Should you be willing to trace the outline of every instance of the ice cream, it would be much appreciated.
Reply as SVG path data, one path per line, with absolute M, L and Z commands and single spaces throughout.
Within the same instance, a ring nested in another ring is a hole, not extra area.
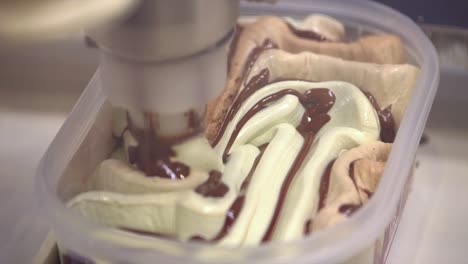
M 198 240 L 228 246 L 258 245 L 266 242 L 298 239 L 317 230 L 331 226 L 349 217 L 368 200 L 376 189 L 398 127 L 418 75 L 418 68 L 403 63 L 403 48 L 400 40 L 392 35 L 370 36 L 348 43 L 344 42 L 344 28 L 329 17 L 318 16 L 306 19 L 303 23 L 286 22 L 277 17 L 265 17 L 240 26 L 229 53 L 229 78 L 223 93 L 207 109 L 205 133 L 187 140 L 170 139 L 159 136 L 153 131 L 143 131 L 129 112 L 117 111 L 113 134 L 121 140 L 120 146 L 109 159 L 102 162 L 88 179 L 84 190 L 67 204 L 94 221 L 126 230 L 184 240 Z M 158 125 L 152 115 L 141 115 L 140 123 L 146 123 L 150 129 Z
M 307 31 L 301 30 L 302 34 L 297 35 L 290 29 L 291 25 L 277 17 L 262 17 L 247 26 L 239 26 L 229 54 L 229 76 L 223 93 L 219 98 L 208 105 L 208 113 L 206 117 L 206 130 L 207 138 L 211 140 L 215 137 L 216 129 L 225 117 L 227 110 L 241 88 L 243 82 L 250 80 L 246 75 L 250 75 L 253 64 L 258 61 L 258 57 L 267 50 L 275 48 L 292 54 L 307 52 L 332 56 L 348 60 L 384 64 L 400 64 L 404 62 L 404 50 L 400 39 L 392 35 L 372 35 L 364 37 L 352 42 L 333 42 L 326 39 L 324 35 L 342 35 L 330 33 L 323 35 L 317 34 L 313 31 Z M 331 32 L 340 31 L 339 29 L 329 30 L 333 26 L 324 26 L 321 31 Z M 331 22 L 321 24 L 335 24 L 340 22 L 328 18 Z M 335 79 L 333 77 L 326 80 L 340 80 L 339 76 Z M 305 22 L 313 20 L 313 16 L 303 21 Z M 333 72 L 327 69 L 330 77 Z M 322 65 L 314 65 L 319 69 Z M 369 70 L 372 71 L 372 65 Z

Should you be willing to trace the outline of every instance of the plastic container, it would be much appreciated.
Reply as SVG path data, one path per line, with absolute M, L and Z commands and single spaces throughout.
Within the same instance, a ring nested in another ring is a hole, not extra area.
M 247 16 L 269 14 L 294 17 L 303 17 L 312 13 L 323 13 L 339 19 L 347 26 L 348 32 L 355 35 L 384 32 L 398 34 L 404 42 L 410 61 L 421 68 L 420 76 L 398 132 L 391 155 L 377 191 L 367 205 L 357 212 L 347 221 L 298 241 L 267 244 L 259 247 L 243 248 L 217 248 L 195 243 L 185 243 L 154 238 L 134 240 L 135 236 L 89 222 L 76 212 L 66 209 L 64 201 L 78 192 L 83 178 L 88 176 L 99 163 L 108 156 L 113 146 L 111 132 L 111 108 L 102 93 L 97 75 L 92 80 L 43 158 L 38 169 L 37 182 L 38 199 L 56 234 L 59 246 L 62 250 L 94 260 L 101 260 L 105 263 L 193 263 L 216 262 L 281 263 L 384 263 L 403 208 L 415 154 L 438 86 L 439 74 L 437 55 L 432 45 L 420 29 L 408 18 L 393 10 L 376 3 L 356 0 L 330 1 L 326 0 L 280 1 L 276 5 L 242 3 L 242 14 Z M 138 244 L 132 246 L 132 241 Z

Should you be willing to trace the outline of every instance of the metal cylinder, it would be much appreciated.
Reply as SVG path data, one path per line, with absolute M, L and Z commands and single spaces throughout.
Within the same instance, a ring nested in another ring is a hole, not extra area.
M 224 87 L 227 77 L 227 50 L 239 11 L 239 0 L 146 0 L 125 20 L 118 24 L 95 30 L 90 34 L 97 42 L 102 52 L 100 73 L 104 91 L 113 105 L 128 109 L 135 117 L 147 112 L 159 117 L 159 124 L 157 133 L 172 136 L 185 134 L 187 127 L 186 113 L 203 111 L 207 103 L 218 95 Z
M 91 31 L 90 35 L 97 40 L 102 49 L 123 58 L 150 61 L 157 61 L 174 59 L 192 55 L 211 48 L 228 34 L 235 24 L 239 14 L 239 0 L 146 0 L 141 2 L 139 7 L 126 19 L 119 23 Z
M 162 61 L 142 61 L 125 59 L 108 52 L 102 52 L 100 72 L 103 90 L 113 105 L 137 111 L 165 114 L 181 113 L 202 107 L 210 100 L 216 97 L 224 87 L 227 76 L 227 59 L 226 52 L 231 33 L 209 50 L 187 57 Z

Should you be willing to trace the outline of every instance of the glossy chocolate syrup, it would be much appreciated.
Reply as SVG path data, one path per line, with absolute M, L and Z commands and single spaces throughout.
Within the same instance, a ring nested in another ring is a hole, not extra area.
M 275 209 L 274 213 L 267 230 L 261 242 L 266 242 L 270 240 L 274 230 L 284 203 L 289 187 L 296 174 L 299 170 L 309 151 L 315 137 L 315 134 L 306 134 L 305 136 L 303 145 L 293 164 L 288 173 L 282 185 L 277 203 Z
M 269 69 L 264 69 L 258 74 L 254 76 L 249 80 L 247 80 L 253 66 L 263 51 L 270 49 L 277 49 L 280 47 L 270 39 L 268 38 L 264 40 L 263 44 L 254 48 L 249 54 L 244 65 L 241 75 L 239 78 L 244 81 L 245 88 L 240 92 L 235 101 L 230 108 L 211 146 L 216 146 L 224 133 L 228 123 L 230 122 L 237 112 L 241 103 L 258 89 L 268 84 L 269 74 Z M 233 65 L 232 64 L 232 59 L 235 54 L 235 50 L 241 34 L 242 34 L 243 28 L 237 24 L 234 37 L 228 55 L 228 73 Z M 317 40 L 318 41 L 325 41 L 324 37 L 312 31 L 306 31 L 298 30 L 288 24 L 291 31 L 299 37 Z
M 327 114 L 335 102 L 335 95 L 328 89 L 320 88 L 318 89 L 312 89 L 303 94 L 299 94 L 299 100 L 306 109 L 301 121 L 301 122 L 297 128 L 298 132 L 304 137 L 304 142 L 302 147 L 295 159 L 282 185 L 276 207 L 270 224 L 261 242 L 266 242 L 270 240 L 274 230 L 287 195 L 288 190 L 295 176 L 300 169 L 311 147 L 317 133 L 330 119 L 330 116 Z
M 349 217 L 350 216 L 363 205 L 359 204 L 360 205 L 351 204 L 344 204 L 339 207 L 339 211 L 340 213 L 345 215 Z
M 393 143 L 396 135 L 395 128 L 395 124 L 392 113 L 391 112 L 391 105 L 386 108 L 378 112 L 379 116 L 379 120 L 381 125 L 381 130 L 380 137 L 381 141 L 385 142 L 386 143 Z
M 198 235 L 190 237 L 189 241 L 193 241 L 204 242 L 208 242 L 206 239 L 201 236 Z
M 332 161 L 327 167 L 322 178 L 320 187 L 320 191 L 319 210 L 321 210 L 325 205 L 328 192 L 328 188 L 330 179 L 331 169 L 335 161 Z M 350 165 L 349 170 L 349 174 L 352 181 L 359 195 L 359 191 L 365 192 L 369 199 L 370 199 L 374 193 L 366 189 L 359 188 L 356 181 L 355 174 L 355 160 Z M 350 216 L 356 210 L 360 208 L 364 204 L 361 200 L 360 195 L 359 197 L 360 201 L 358 205 L 350 204 L 344 204 L 339 207 L 339 212 L 348 216 Z
M 253 174 L 256 170 L 257 166 L 263 155 L 268 145 L 269 144 L 265 144 L 259 147 L 260 151 L 259 155 L 257 156 L 249 173 L 242 183 L 239 195 L 231 206 L 226 215 L 225 221 L 221 230 L 218 234 L 214 239 L 214 241 L 218 241 L 228 234 L 229 231 L 239 215 L 241 210 L 242 210 L 245 198 L 245 194 Z
M 228 234 L 232 226 L 239 215 L 244 203 L 245 199 L 245 195 L 242 195 L 237 197 L 227 212 L 226 215 L 225 221 L 222 228 L 218 234 L 211 240 L 208 240 L 203 237 L 199 235 L 194 236 L 189 239 L 190 241 L 207 242 L 217 242 Z
M 226 128 L 229 123 L 234 117 L 240 108 L 243 102 L 259 89 L 267 85 L 269 80 L 269 69 L 263 69 L 260 73 L 252 77 L 248 83 L 235 99 L 233 103 L 230 107 L 227 114 L 222 123 L 214 140 L 213 141 L 212 146 L 216 146 L 219 142 L 225 132 Z
M 202 124 L 202 120 L 195 110 L 190 110 L 184 114 L 187 119 L 187 127 L 189 130 L 190 131 L 200 131 Z
M 362 207 L 363 203 L 359 194 L 361 190 L 362 191 L 366 193 L 370 199 L 373 193 L 368 190 L 364 189 L 360 189 L 357 184 L 355 176 L 355 162 L 357 161 L 353 161 L 350 165 L 349 170 L 349 174 L 352 181 L 358 193 L 359 201 L 360 199 L 359 204 L 344 204 L 340 206 L 338 211 L 342 214 L 343 214 L 349 217 L 350 216 L 358 209 Z
M 306 109 L 301 122 L 297 129 L 302 134 L 310 134 L 305 131 L 314 131 L 320 129 L 329 119 L 327 112 L 333 104 L 335 99 L 334 95 L 329 89 L 318 88 L 320 89 L 313 89 L 309 90 L 303 94 L 293 89 L 285 89 L 269 95 L 263 98 L 252 107 L 241 119 L 237 124 L 230 138 L 223 154 L 223 162 L 227 161 L 229 151 L 237 136 L 244 125 L 257 113 L 263 109 L 269 104 L 287 95 L 293 95 L 298 97 L 301 103 Z M 324 112 L 320 112 L 325 109 L 327 110 Z
M 244 94 L 238 96 L 230 110 L 227 117 L 224 121 L 223 126 L 218 136 L 222 136 L 229 122 L 234 117 L 241 105 L 249 96 L 262 87 L 268 84 L 268 77 L 269 73 L 266 68 L 257 75 L 253 77 L 249 83 L 248 88 L 243 90 Z M 270 102 L 277 100 L 287 94 L 291 94 L 302 97 L 293 91 L 287 89 L 265 97 L 247 112 L 237 125 L 230 139 L 223 155 L 223 160 L 226 161 L 228 156 L 228 152 L 240 130 L 250 118 L 264 108 Z M 394 122 L 389 108 L 381 110 L 374 98 L 370 93 L 365 93 L 378 113 L 381 124 L 381 138 L 388 141 L 393 141 L 395 133 L 394 126 Z M 317 111 L 313 108 L 309 107 L 313 105 L 307 105 L 307 100 L 301 100 L 301 104 L 305 102 L 306 114 L 298 127 L 298 131 L 316 130 L 317 131 L 328 121 L 327 118 L 319 115 L 317 120 L 323 119 L 323 124 L 319 121 L 311 122 L 313 119 L 309 116 Z M 326 201 L 326 197 L 328 190 L 329 178 L 332 164 L 329 164 L 322 180 L 320 194 L 319 209 L 322 209 Z M 282 197 L 277 205 L 273 219 L 264 237 L 263 241 L 268 241 L 271 236 L 279 214 L 282 204 L 285 197 Z M 330 109 L 334 102 L 334 95 L 332 100 L 326 100 L 331 96 L 321 92 L 322 97 L 321 101 L 326 102 L 323 107 Z M 305 145 L 312 144 L 314 138 L 310 138 L 307 134 L 302 133 L 305 139 Z M 354 185 L 357 186 L 354 176 L 354 164 L 351 164 L 350 175 Z M 283 186 L 289 186 L 292 180 L 294 175 L 292 175 L 290 181 L 284 181 Z M 369 198 L 373 195 L 369 190 L 362 190 L 367 194 Z M 286 196 L 287 188 L 282 188 L 283 195 Z M 304 97 L 313 97 L 311 93 L 306 93 Z M 345 206 L 345 212 L 350 212 L 349 206 Z M 309 150 L 301 149 L 301 152 L 307 153 Z M 302 159 L 299 166 L 302 165 Z
M 330 178 L 332 168 L 335 161 L 336 160 L 332 160 L 327 166 L 322 176 L 319 191 L 319 205 L 318 210 L 321 210 L 325 206 L 329 188 Z
M 228 233 L 241 211 L 242 210 L 246 191 L 252 177 L 256 169 L 258 164 L 262 157 L 268 145 L 269 144 L 264 144 L 259 147 L 260 151 L 259 155 L 256 158 L 247 176 L 244 180 L 241 186 L 239 195 L 233 203 L 228 211 L 226 215 L 225 221 L 222 228 L 218 234 L 210 241 L 207 240 L 201 236 L 197 235 L 198 236 L 194 236 L 189 240 L 193 241 L 214 242 L 218 241 L 228 234 Z
M 263 51 L 270 49 L 276 49 L 281 48 L 267 37 L 261 45 L 254 48 L 248 55 L 241 74 L 240 79 L 243 80 L 246 87 L 239 95 L 238 98 L 246 88 L 249 87 L 262 87 L 265 85 L 253 85 L 252 81 L 256 82 L 263 81 L 268 82 L 268 69 L 263 69 L 260 73 L 248 80 L 246 80 L 254 64 Z M 235 29 L 234 36 L 229 49 L 228 58 L 228 72 L 229 74 L 232 67 L 232 61 L 236 51 L 240 36 L 244 29 L 241 25 L 237 24 Z M 299 37 L 319 41 L 326 41 L 325 37 L 313 31 L 301 30 L 297 29 L 285 21 L 292 33 Z M 239 109 L 233 106 L 237 103 L 234 102 L 222 124 L 212 144 L 213 147 L 218 144 L 229 122 L 238 110 Z M 244 96 L 249 97 L 257 89 L 251 89 L 250 93 L 246 92 Z M 236 101 L 244 102 L 246 98 L 237 100 L 237 97 Z
M 251 180 L 254 172 L 255 172 L 259 162 L 261 159 L 268 145 L 268 143 L 259 146 L 260 153 L 259 154 L 254 161 L 254 162 L 251 169 L 241 185 L 240 192 L 241 194 L 245 194 L 245 192 L 250 183 Z
M 237 124 L 231 136 L 223 153 L 223 162 L 227 161 L 229 151 L 231 147 L 238 135 L 243 126 L 257 113 L 266 107 L 270 103 L 275 101 L 286 95 L 291 94 L 295 95 L 300 96 L 300 93 L 294 90 L 290 89 L 286 89 L 273 94 L 267 96 L 262 99 L 253 106 L 240 120 Z
M 306 235 L 307 235 L 311 234 L 312 230 L 312 223 L 313 223 L 312 219 L 310 219 L 305 223 L 304 228 L 304 230 L 303 234 Z
M 276 49 L 280 48 L 279 45 L 272 40 L 267 37 L 261 45 L 256 47 L 250 52 L 248 56 L 241 75 L 241 79 L 247 81 L 246 78 L 249 74 L 252 68 L 256 61 L 263 51 L 270 49 Z M 315 32 L 307 30 L 300 30 L 295 28 L 287 23 L 289 28 L 293 34 L 295 34 L 297 37 L 304 38 L 311 40 L 320 41 L 326 41 L 325 37 Z
M 357 182 L 355 178 L 355 171 L 354 166 L 355 168 L 355 162 L 358 160 L 354 160 L 350 165 L 349 172 L 350 177 L 352 180 L 355 187 L 358 192 L 365 192 L 369 199 L 372 197 L 373 193 L 373 192 L 364 188 L 362 188 L 358 187 Z M 361 200 L 361 205 L 363 204 Z M 360 196 L 359 197 L 360 199 Z
M 361 191 L 365 193 L 366 193 L 366 194 L 368 197 L 369 200 L 372 196 L 373 194 L 373 192 L 370 192 L 372 191 L 366 189 L 360 188 Z
M 205 197 L 211 197 L 218 198 L 222 197 L 229 191 L 229 187 L 221 181 L 222 174 L 221 172 L 216 170 L 212 170 L 209 174 L 209 178 L 203 183 L 196 188 L 195 191 Z
M 272 39 L 266 38 L 262 44 L 262 45 L 255 47 L 249 54 L 245 63 L 242 74 L 241 76 L 244 81 L 244 85 L 246 84 L 247 80 L 247 78 L 250 74 L 252 68 L 255 63 L 262 52 L 266 50 L 273 49 L 277 49 L 278 45 L 271 40 Z
M 145 114 L 145 129 L 138 129 L 132 122 L 130 117 L 127 114 L 128 128 L 139 144 L 135 146 L 128 147 L 129 162 L 135 165 L 149 177 L 158 177 L 176 180 L 183 179 L 189 175 L 190 171 L 190 167 L 180 162 L 174 162 L 169 159 L 176 155 L 172 147 L 173 142 L 158 137 L 154 128 L 153 117 L 149 114 Z
M 279 46 L 269 39 L 265 39 L 263 44 L 254 48 L 249 54 L 243 67 L 242 74 L 238 77 L 242 80 L 244 80 L 244 84 L 245 88 L 240 92 L 235 101 L 231 106 L 226 117 L 223 121 L 222 125 L 213 141 L 212 146 L 216 146 L 223 135 L 229 121 L 233 118 L 239 107 L 241 103 L 259 88 L 263 87 L 268 83 L 269 73 L 268 69 L 264 69 L 258 74 L 252 78 L 247 82 L 246 78 L 249 74 L 254 64 L 262 52 L 269 49 L 275 49 Z M 231 61 L 228 67 L 231 67 Z M 240 102 L 237 105 L 236 102 Z M 249 87 L 252 89 L 248 89 Z M 247 89 L 248 91 L 244 91 Z
M 388 143 L 393 143 L 396 135 L 394 118 L 391 112 L 391 105 L 386 108 L 382 110 L 374 97 L 370 92 L 364 92 L 364 93 L 375 109 L 378 115 L 381 128 L 380 136 L 380 140 L 383 142 Z
M 355 176 L 355 164 L 356 160 L 352 162 L 351 161 L 349 168 L 349 174 L 355 188 L 358 194 L 359 199 L 361 206 L 363 203 L 359 194 L 359 188 L 357 184 L 357 182 Z
M 246 63 L 244 66 L 244 70 L 242 75 L 242 79 L 247 76 L 251 69 L 261 52 L 267 49 L 276 48 L 280 47 L 270 39 L 265 39 L 262 45 L 257 47 L 252 50 L 247 58 Z M 315 32 L 311 30 L 304 30 L 298 29 L 286 22 L 285 22 L 292 33 L 298 37 L 317 41 L 327 41 L 327 39 L 322 35 Z M 234 56 L 237 49 L 237 45 L 239 41 L 240 36 L 242 33 L 244 28 L 240 25 L 238 23 L 235 28 L 233 39 L 230 46 L 228 54 L 228 74 L 232 66 L 232 60 Z
M 228 233 L 235 221 L 239 215 L 243 206 L 245 199 L 245 195 L 240 195 L 242 196 L 238 196 L 226 214 L 226 216 L 224 224 L 221 230 L 218 234 L 213 240 L 214 241 L 218 241 L 222 238 Z

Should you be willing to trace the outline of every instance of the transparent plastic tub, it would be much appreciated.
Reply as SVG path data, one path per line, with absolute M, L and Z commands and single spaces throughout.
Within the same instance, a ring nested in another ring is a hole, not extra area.
M 366 205 L 347 221 L 298 241 L 271 243 L 257 247 L 233 248 L 212 247 L 196 243 L 186 243 L 154 238 L 138 238 L 133 235 L 89 222 L 77 213 L 66 208 L 65 201 L 79 192 L 84 180 L 102 160 L 106 159 L 114 147 L 111 129 L 111 107 L 102 93 L 98 74 L 93 78 L 41 161 L 37 177 L 37 193 L 39 202 L 55 233 L 60 249 L 70 255 L 100 263 L 214 263 L 227 262 L 262 263 L 384 263 L 401 215 L 409 188 L 415 154 L 438 86 L 439 74 L 437 55 L 432 45 L 416 24 L 396 11 L 376 3 L 356 0 L 331 1 L 325 0 L 280 1 L 276 5 L 243 3 L 241 9 L 242 15 L 251 16 L 270 14 L 300 18 L 313 13 L 327 14 L 342 21 L 351 35 L 358 36 L 362 34 L 388 32 L 402 37 L 410 63 L 420 66 L 421 72 L 395 141 L 392 152 L 377 191 Z

